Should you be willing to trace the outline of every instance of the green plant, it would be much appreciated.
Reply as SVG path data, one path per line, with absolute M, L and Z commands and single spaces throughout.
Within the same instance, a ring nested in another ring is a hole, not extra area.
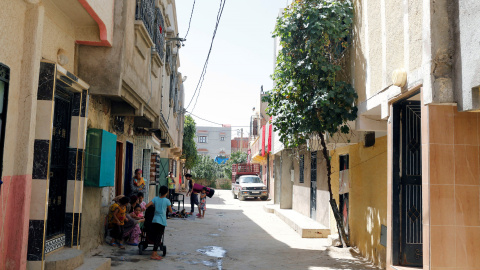
M 224 168 L 224 177 L 230 179 L 231 179 L 232 175 L 232 164 L 242 163 L 246 163 L 248 159 L 248 157 L 247 153 L 246 153 L 238 151 L 233 153 L 232 153 L 228 161 L 225 163 Z
M 281 142 L 288 148 L 297 148 L 305 144 L 307 140 L 313 136 L 320 137 L 323 155 L 326 161 L 329 193 L 331 206 L 344 241 L 348 243 L 338 209 L 331 190 L 331 167 L 324 136 L 328 133 L 332 134 L 338 132 L 347 134 L 350 130 L 347 122 L 356 119 L 357 111 L 355 104 L 357 95 L 351 84 L 340 80 L 339 73 L 342 69 L 341 63 L 348 45 L 347 41 L 350 34 L 353 17 L 353 7 L 350 0 L 297 0 L 292 3 L 277 20 L 273 36 L 279 38 L 281 47 L 277 60 L 275 71 L 272 77 L 275 83 L 275 88 L 262 99 L 268 103 L 267 114 L 274 116 L 274 129 L 279 132 Z
M 220 189 L 229 190 L 231 190 L 232 186 L 231 187 L 231 182 L 224 182 L 219 185 Z
M 196 143 L 194 139 L 196 135 L 196 124 L 194 120 L 190 115 L 186 115 L 185 118 L 184 130 L 183 141 L 182 156 L 181 158 L 186 160 L 185 163 L 185 169 L 189 170 L 193 168 L 197 163 L 199 158 L 197 152 Z

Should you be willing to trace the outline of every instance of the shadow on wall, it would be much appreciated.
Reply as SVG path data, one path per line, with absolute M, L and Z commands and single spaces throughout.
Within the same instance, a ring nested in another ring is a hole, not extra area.
M 352 84 L 358 95 L 358 102 L 362 102 L 366 100 L 366 96 L 367 88 L 366 90 L 367 68 L 366 59 L 362 50 L 361 35 L 361 30 L 365 31 L 363 24 L 363 9 L 361 2 L 363 0 L 354 0 L 354 14 L 352 34 L 351 41 L 352 39 L 350 54 L 346 62 L 348 66 L 346 68 L 346 74 Z

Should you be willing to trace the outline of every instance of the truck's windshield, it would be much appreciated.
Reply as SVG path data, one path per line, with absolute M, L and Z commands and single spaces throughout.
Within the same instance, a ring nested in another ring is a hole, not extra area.
M 240 178 L 240 183 L 263 183 L 261 179 L 259 177 L 253 176 L 251 177 L 244 177 Z

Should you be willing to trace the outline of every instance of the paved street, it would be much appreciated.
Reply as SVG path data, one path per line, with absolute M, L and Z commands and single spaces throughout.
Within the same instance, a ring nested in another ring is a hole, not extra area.
M 186 220 L 172 219 L 168 220 L 168 225 L 165 236 L 165 242 L 167 246 L 167 256 L 161 261 L 153 261 L 149 259 L 151 247 L 142 256 L 138 255 L 138 248 L 128 246 L 125 251 L 105 245 L 94 251 L 91 255 L 95 256 L 110 257 L 112 261 L 112 269 L 264 269 L 374 269 L 367 263 L 356 257 L 351 249 L 343 249 L 327 247 L 325 239 L 303 239 L 291 228 L 273 214 L 266 213 L 263 209 L 263 205 L 272 202 L 257 200 L 238 201 L 233 199 L 230 191 L 218 191 L 212 199 L 208 199 L 205 219 Z

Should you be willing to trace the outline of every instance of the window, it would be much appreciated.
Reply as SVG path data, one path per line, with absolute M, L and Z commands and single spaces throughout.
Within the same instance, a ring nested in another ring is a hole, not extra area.
M 300 173 L 299 177 L 299 181 L 300 183 L 304 183 L 304 155 L 302 155 L 300 156 L 299 167 L 299 173 Z
M 7 111 L 8 95 L 9 75 L 10 69 L 6 66 L 0 63 L 0 190 L 1 188 L 1 179 L 3 175 L 3 161 L 4 143 L 5 137 L 6 115 Z
M 221 136 L 220 139 L 220 141 L 225 141 L 225 137 L 223 136 Z
M 207 136 L 199 136 L 198 141 L 200 143 L 207 143 Z

